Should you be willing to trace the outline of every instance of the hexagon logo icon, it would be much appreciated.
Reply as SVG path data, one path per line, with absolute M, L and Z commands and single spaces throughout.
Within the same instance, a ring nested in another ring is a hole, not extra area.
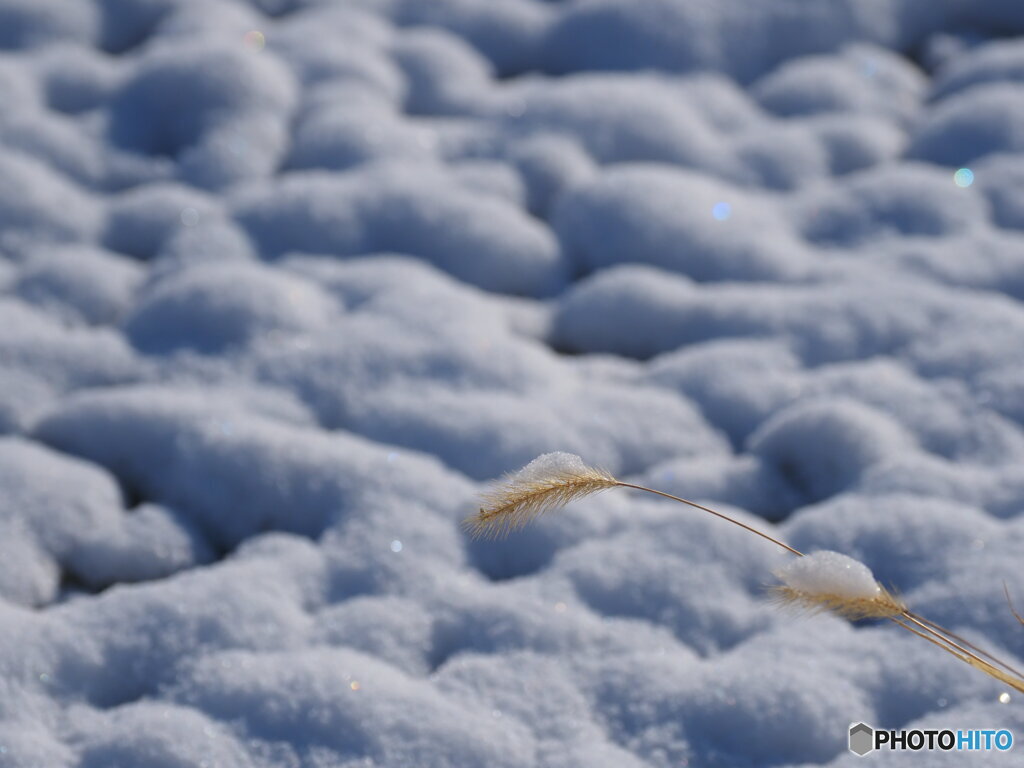
M 874 749 L 873 728 L 862 722 L 851 725 L 849 731 L 849 750 L 855 754 L 862 757 L 866 755 Z

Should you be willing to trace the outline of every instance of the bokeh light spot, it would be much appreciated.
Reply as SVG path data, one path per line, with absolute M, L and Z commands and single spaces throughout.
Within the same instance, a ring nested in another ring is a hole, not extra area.
M 971 186 L 974 181 L 974 173 L 968 168 L 959 168 L 953 175 L 954 182 L 958 187 L 965 188 Z
M 244 39 L 245 45 L 252 50 L 260 51 L 265 47 L 266 41 L 265 35 L 261 32 L 257 30 L 251 30 L 245 34 Z

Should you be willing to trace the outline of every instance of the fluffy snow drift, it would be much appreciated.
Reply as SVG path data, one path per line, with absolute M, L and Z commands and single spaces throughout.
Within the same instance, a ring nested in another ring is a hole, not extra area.
M 877 580 L 918 613 L 1024 667 L 1024 632 L 1003 596 L 1024 600 L 1024 11 L 1013 1 L 579 0 L 0 0 L 0 766 L 63 768 L 217 766 L 228 768 L 848 766 L 847 725 L 861 721 L 882 727 L 1009 728 L 1024 740 L 1022 698 L 891 624 L 779 612 L 765 594 L 778 567 L 794 585 L 865 596 Z M 549 471 L 574 454 L 622 479 L 707 503 L 807 552 L 832 551 L 791 562 L 779 548 L 698 511 L 622 489 L 589 496 L 498 541 L 472 539 L 461 525 L 491 482 L 546 453 Z M 928 765 L 992 764 L 987 754 L 932 755 Z

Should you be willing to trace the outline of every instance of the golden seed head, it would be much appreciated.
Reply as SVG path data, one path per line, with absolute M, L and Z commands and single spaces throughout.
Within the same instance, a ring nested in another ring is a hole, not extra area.
M 830 612 L 851 621 L 869 618 L 888 618 L 902 614 L 906 609 L 905 605 L 894 595 L 880 586 L 877 595 L 870 597 L 852 597 L 836 594 L 798 590 L 788 586 L 776 586 L 771 588 L 772 595 L 776 602 L 782 605 L 813 613 Z
M 577 457 L 570 454 L 543 454 L 518 472 L 509 475 L 481 496 L 482 505 L 477 513 L 467 519 L 466 524 L 474 537 L 499 537 L 521 528 L 545 513 L 562 507 L 576 499 L 616 486 L 619 482 L 607 472 L 586 465 Z

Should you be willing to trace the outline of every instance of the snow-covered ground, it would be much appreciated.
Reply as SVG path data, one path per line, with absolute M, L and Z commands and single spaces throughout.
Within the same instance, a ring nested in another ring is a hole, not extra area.
M 845 746 L 848 726 L 1010 729 L 1024 741 L 1024 698 L 895 626 L 779 611 L 764 593 L 789 555 L 709 515 L 620 489 L 588 498 L 501 541 L 473 541 L 460 525 L 490 481 L 548 451 L 570 451 L 624 479 L 709 503 L 803 550 L 834 550 L 858 559 L 918 612 L 1023 665 L 1024 629 L 1011 614 L 1002 586 L 1024 603 L 1024 3 L 1004 0 L 0 0 L 0 765 L 4 768 L 502 768 L 861 765 Z M 876 765 L 1013 765 L 1014 754 L 870 755 Z

